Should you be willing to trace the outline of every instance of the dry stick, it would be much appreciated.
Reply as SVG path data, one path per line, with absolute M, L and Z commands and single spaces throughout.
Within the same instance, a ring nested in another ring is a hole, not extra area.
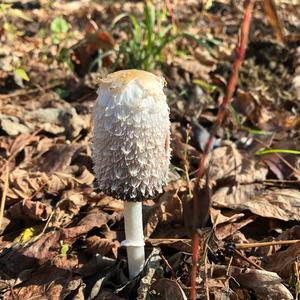
M 300 242 L 300 240 L 296 239 L 298 240 L 285 240 L 279 241 L 261 242 L 241 244 L 234 244 L 235 249 L 245 249 L 259 247 L 273 246 L 280 245 L 291 245 Z
M 14 92 L 8 94 L 4 94 L 0 95 L 0 100 L 6 99 L 9 98 L 17 97 L 27 95 L 36 93 L 41 92 L 41 88 L 34 88 L 32 89 L 26 89 L 18 90 Z M 43 91 L 45 91 L 55 87 L 59 85 L 61 85 L 61 83 L 56 82 L 58 83 L 53 83 L 49 84 L 42 88 Z
M 300 239 L 296 239 L 294 240 L 277 240 L 266 242 L 241 243 L 231 243 L 225 244 L 225 246 L 231 244 L 232 244 L 235 249 L 244 249 L 260 247 L 272 246 L 283 245 L 291 245 L 300 242 Z M 146 244 L 150 245 L 154 247 L 173 244 L 179 242 L 184 243 L 188 245 L 190 245 L 191 241 L 190 239 L 170 238 L 171 239 L 165 238 L 150 238 L 146 240 L 145 239 Z
M 199 187 L 200 179 L 204 176 L 206 162 L 208 158 L 208 154 L 211 147 L 213 143 L 213 138 L 216 132 L 221 125 L 224 119 L 227 107 L 230 102 L 234 92 L 237 83 L 239 71 L 244 58 L 248 42 L 248 37 L 253 7 L 253 2 L 250 0 L 245 0 L 245 11 L 243 21 L 241 28 L 240 37 L 240 42 L 237 53 L 237 56 L 233 66 L 233 70 L 229 81 L 227 87 L 226 93 L 222 103 L 219 108 L 217 117 L 213 128 L 210 133 L 210 135 L 205 147 L 204 152 L 202 156 L 199 161 L 199 166 L 197 174 L 194 188 L 193 207 L 193 215 L 194 224 L 192 240 L 192 261 L 191 284 L 191 299 L 196 300 L 196 279 L 198 268 L 197 263 L 198 265 L 199 248 L 199 237 L 196 230 L 197 220 L 199 209 L 198 210 L 200 196 L 199 193 Z
M 285 38 L 283 32 L 283 27 L 279 17 L 278 16 L 276 9 L 276 5 L 274 1 L 275 0 L 263 0 L 262 3 L 268 20 L 272 27 L 275 34 L 276 38 L 277 41 L 283 43 L 285 42 Z
M 170 0 L 165 0 L 165 2 L 167 9 L 168 10 L 171 17 L 172 23 L 175 27 L 176 25 L 176 18 L 174 13 L 173 8 L 171 4 Z
M 237 250 L 235 249 L 234 251 L 235 255 L 239 257 L 247 262 L 251 265 L 255 267 L 255 268 L 261 270 L 265 270 L 260 266 L 258 265 L 250 259 L 245 256 Z
M 1 229 L 3 218 L 5 206 L 7 191 L 8 193 L 9 183 L 9 164 L 7 161 L 6 166 L 5 175 L 3 188 L 2 190 L 2 194 L 0 210 L 0 229 Z

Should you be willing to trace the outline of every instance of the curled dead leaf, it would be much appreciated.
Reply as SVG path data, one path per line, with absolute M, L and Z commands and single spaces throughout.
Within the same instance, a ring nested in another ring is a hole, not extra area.
M 120 248 L 120 243 L 117 241 L 112 241 L 106 238 L 102 238 L 97 236 L 94 236 L 90 237 L 86 240 L 87 244 L 87 252 L 93 255 L 99 254 L 103 256 L 107 255 L 110 252 L 112 252 L 114 258 L 117 258 L 117 253 L 119 246 Z
M 64 169 L 71 164 L 72 158 L 73 160 L 83 148 L 83 146 L 76 144 L 56 144 L 51 147 L 47 152 L 43 153 L 43 155 L 36 160 L 37 167 L 39 172 L 44 172 L 50 175 L 55 172 L 59 172 L 64 170 Z
M 243 191 L 240 187 L 228 187 L 219 189 L 212 197 L 213 204 L 218 207 L 224 207 L 242 211 L 243 210 L 248 210 L 257 215 L 270 218 L 275 218 L 286 221 L 295 220 L 300 221 L 300 192 L 296 190 L 290 189 L 260 190 L 262 191 L 256 190 L 248 186 L 249 191 Z M 247 186 L 241 186 L 246 188 Z
M 174 280 L 169 279 L 165 278 L 161 278 L 157 280 L 151 285 L 151 288 L 150 293 L 154 293 L 155 295 L 159 297 L 158 300 L 166 300 L 170 299 L 177 300 L 187 300 L 187 297 L 182 289 L 178 283 Z
M 48 205 L 38 201 L 23 200 L 15 204 L 9 208 L 8 212 L 12 218 L 17 219 L 25 220 L 32 219 L 30 220 L 44 221 L 48 219 L 52 211 L 52 208 Z
M 79 170 L 68 170 L 69 173 L 63 172 L 56 172 L 49 176 L 42 172 L 28 172 L 25 170 L 19 168 L 15 168 L 9 175 L 9 189 L 7 195 L 7 201 L 15 202 L 21 200 L 26 199 L 30 199 L 33 197 L 39 198 L 45 192 L 49 194 L 56 194 L 61 191 L 67 189 L 73 189 L 85 185 L 90 186 L 94 180 L 94 176 L 84 167 Z
M 279 276 L 285 279 L 290 279 L 294 272 L 294 262 L 298 263 L 298 258 L 300 254 L 300 242 L 297 243 L 293 245 L 292 245 L 285 250 L 277 252 L 272 255 L 268 256 L 265 256 L 262 261 L 263 261 L 263 265 L 262 266 L 266 269 L 272 272 L 276 272 Z

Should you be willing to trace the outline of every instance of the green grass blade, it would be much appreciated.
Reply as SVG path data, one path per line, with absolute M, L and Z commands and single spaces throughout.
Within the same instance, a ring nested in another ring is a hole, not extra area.
M 296 150 L 286 149 L 264 149 L 266 150 L 261 150 L 256 152 L 255 154 L 258 155 L 263 155 L 273 153 L 283 153 L 296 155 L 300 155 L 300 151 Z

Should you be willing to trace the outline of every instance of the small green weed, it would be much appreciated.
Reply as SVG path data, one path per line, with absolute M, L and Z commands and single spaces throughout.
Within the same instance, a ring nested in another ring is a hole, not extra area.
M 21 19 L 28 22 L 32 22 L 32 19 L 25 15 L 21 10 L 13 8 L 11 4 L 5 3 L 0 3 L 0 27 L 2 26 L 4 30 L 4 33 L 7 39 L 7 42 L 13 43 L 15 39 L 24 35 L 24 33 L 17 28 L 14 24 L 16 19 Z M 23 85 L 23 81 L 29 81 L 29 77 L 26 72 L 21 66 L 21 58 L 12 54 L 10 58 L 6 59 L 6 63 L 2 63 L 1 69 L 7 72 L 13 73 L 14 79 L 17 84 L 22 87 Z
M 144 8 L 144 19 L 140 22 L 134 15 L 122 14 L 115 18 L 112 26 L 114 26 L 122 20 L 124 19 L 128 20 L 125 24 L 125 29 L 128 35 L 128 38 L 122 42 L 119 48 L 115 65 L 117 66 L 121 65 L 127 68 L 134 68 L 147 70 L 151 70 L 155 68 L 157 64 L 161 63 L 163 61 L 162 52 L 165 46 L 175 40 L 179 35 L 172 33 L 173 25 L 167 23 L 167 19 L 166 12 L 162 10 L 157 10 L 150 2 L 146 2 Z
M 53 19 L 50 26 L 51 34 L 51 40 L 52 44 L 57 46 L 58 48 L 58 60 L 65 63 L 70 70 L 73 71 L 74 67 L 72 61 L 70 57 L 69 46 L 70 43 L 74 37 L 74 35 L 70 29 L 71 29 L 71 24 L 66 21 L 63 17 L 59 16 Z
M 25 15 L 21 10 L 13 8 L 11 4 L 4 3 L 0 3 L 0 20 L 3 21 L 3 28 L 9 40 L 13 40 L 17 37 L 23 35 L 23 32 L 19 31 L 17 28 L 14 24 L 13 20 L 16 19 L 21 19 L 25 21 L 31 22 L 33 20 L 32 19 Z

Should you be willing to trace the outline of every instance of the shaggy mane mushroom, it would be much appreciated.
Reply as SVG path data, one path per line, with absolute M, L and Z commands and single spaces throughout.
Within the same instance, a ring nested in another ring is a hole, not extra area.
M 163 90 L 165 83 L 164 79 L 146 71 L 136 70 L 125 70 L 110 74 L 101 80 L 93 115 L 93 151 L 94 169 L 100 190 L 113 197 L 124 201 L 124 215 L 126 240 L 122 244 L 127 247 L 129 274 L 131 278 L 135 277 L 142 269 L 145 260 L 142 215 L 142 201 L 153 197 L 158 193 L 162 193 L 162 187 L 166 182 L 170 156 L 169 138 L 170 134 L 169 110 Z

